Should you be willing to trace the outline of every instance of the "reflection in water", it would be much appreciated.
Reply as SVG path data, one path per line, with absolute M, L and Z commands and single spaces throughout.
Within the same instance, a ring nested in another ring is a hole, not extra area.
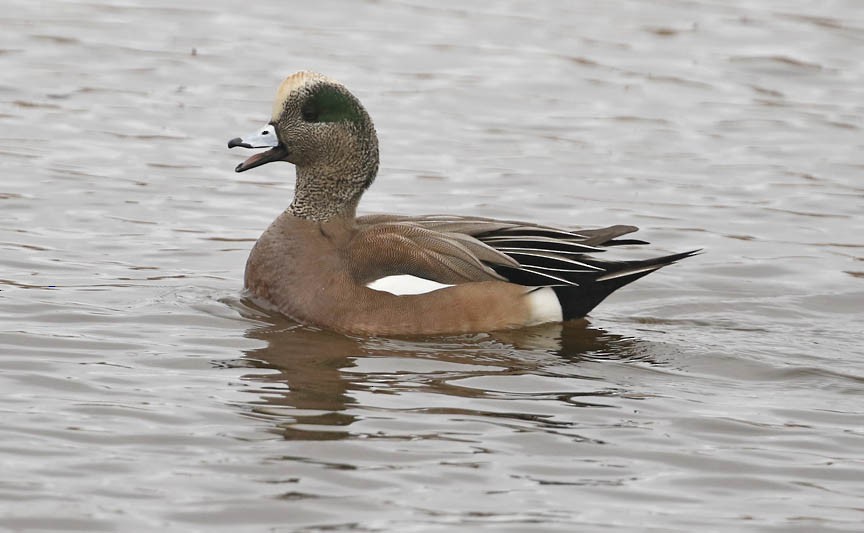
M 236 306 L 247 318 L 253 318 L 261 324 L 247 330 L 246 336 L 263 341 L 265 346 L 247 351 L 243 364 L 272 372 L 247 374 L 244 378 L 258 385 L 250 390 L 260 397 L 250 403 L 251 415 L 275 421 L 278 432 L 287 440 L 334 440 L 358 435 L 345 429 L 357 420 L 351 408 L 359 405 L 356 397 L 363 393 L 395 395 L 420 388 L 426 393 L 466 399 L 479 398 L 559 399 L 578 406 L 602 406 L 595 399 L 609 395 L 608 389 L 561 393 L 518 393 L 465 386 L 460 382 L 467 378 L 540 374 L 547 378 L 581 379 L 591 383 L 597 380 L 572 371 L 580 362 L 606 359 L 652 361 L 652 344 L 617 335 L 589 326 L 587 321 L 545 325 L 523 330 L 445 337 L 391 338 L 355 338 L 300 325 L 276 313 L 271 313 L 246 302 Z M 535 421 L 542 426 L 553 422 L 533 414 L 513 412 L 491 412 L 460 408 L 442 408 L 412 405 L 412 410 L 439 414 L 493 416 Z M 395 399 L 387 409 L 400 409 L 399 400 Z
M 245 356 L 249 364 L 257 368 L 268 369 L 276 372 L 249 374 L 245 378 L 261 385 L 252 391 L 260 395 L 260 399 L 251 403 L 255 415 L 280 419 L 279 427 L 286 439 L 324 439 L 345 438 L 349 433 L 328 431 L 299 431 L 295 426 L 310 424 L 314 426 L 344 427 L 353 423 L 353 417 L 344 413 L 352 400 L 348 391 L 352 384 L 344 378 L 341 370 L 353 365 L 351 358 L 363 353 L 360 345 L 353 339 L 328 332 L 300 326 L 279 315 L 256 316 L 260 321 L 263 317 L 267 325 L 252 328 L 247 333 L 248 337 L 265 341 L 264 347 L 248 351 Z

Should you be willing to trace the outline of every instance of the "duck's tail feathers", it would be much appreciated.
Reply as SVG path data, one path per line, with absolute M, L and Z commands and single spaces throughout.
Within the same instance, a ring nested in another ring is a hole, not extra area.
M 562 308 L 563 319 L 567 320 L 584 317 L 608 296 L 618 289 L 665 266 L 672 264 L 682 259 L 698 254 L 702 250 L 691 251 L 638 261 L 605 262 L 604 265 L 606 272 L 598 276 L 590 282 L 577 285 L 562 285 L 553 287 Z

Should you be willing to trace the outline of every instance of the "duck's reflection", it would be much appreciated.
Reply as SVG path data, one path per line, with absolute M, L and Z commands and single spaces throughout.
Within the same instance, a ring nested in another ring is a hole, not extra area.
M 542 372 L 545 376 L 554 375 L 553 367 L 568 366 L 567 378 L 578 379 L 579 375 L 572 372 L 573 364 L 586 360 L 609 359 L 637 359 L 645 362 L 648 351 L 636 340 L 612 334 L 582 322 L 548 325 L 523 330 L 464 336 L 391 339 L 379 338 L 355 338 L 298 325 L 280 315 L 247 306 L 244 313 L 262 324 L 248 329 L 246 336 L 263 341 L 264 346 L 245 352 L 246 366 L 269 370 L 244 376 L 258 397 L 249 403 L 254 414 L 274 421 L 278 432 L 286 439 L 327 440 L 347 438 L 352 435 L 348 427 L 356 421 L 362 407 L 355 408 L 357 396 L 368 393 L 399 393 L 411 387 L 423 387 L 425 392 L 468 398 L 487 397 L 501 394 L 477 388 L 459 386 L 452 383 L 466 377 L 516 375 Z M 405 369 L 406 360 L 419 362 L 422 366 Z M 606 395 L 606 391 L 597 391 L 597 396 Z M 391 363 L 399 368 L 386 368 Z
M 324 440 L 344 438 L 349 433 L 333 429 L 350 425 L 355 419 L 346 412 L 353 399 L 349 392 L 352 383 L 341 370 L 353 366 L 352 359 L 363 354 L 360 344 L 351 338 L 298 325 L 275 313 L 255 317 L 266 324 L 247 331 L 246 336 L 265 342 L 263 347 L 247 351 L 245 356 L 249 366 L 270 370 L 270 372 L 245 375 L 245 379 L 255 384 L 252 391 L 261 396 L 250 404 L 256 414 L 277 420 L 280 433 L 287 439 L 305 439 Z M 323 430 L 315 430 L 316 425 Z

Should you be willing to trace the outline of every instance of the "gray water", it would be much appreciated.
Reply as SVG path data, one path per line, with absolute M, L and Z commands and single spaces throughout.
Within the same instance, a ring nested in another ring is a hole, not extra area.
M 857 1 L 575 1 L 427 2 L 386 0 L 362 2 L 92 1 L 3 1 L 0 20 L 0 530 L 31 531 L 859 531 L 864 520 L 864 136 L 864 7 Z M 706 253 L 647 277 L 610 298 L 593 313 L 589 327 L 555 325 L 526 331 L 408 340 L 352 338 L 311 329 L 253 307 L 241 297 L 243 263 L 255 239 L 292 198 L 293 168 L 275 164 L 240 175 L 231 170 L 246 155 L 227 150 L 224 142 L 266 122 L 276 87 L 283 77 L 299 69 L 317 70 L 344 82 L 364 102 L 379 128 L 382 171 L 360 208 L 365 212 L 468 214 L 581 226 L 636 224 L 657 253 L 705 247 Z

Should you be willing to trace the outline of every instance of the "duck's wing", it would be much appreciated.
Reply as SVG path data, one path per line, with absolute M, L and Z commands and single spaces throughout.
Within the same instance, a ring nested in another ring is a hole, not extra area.
M 507 280 L 505 276 L 496 272 L 495 267 L 519 268 L 519 263 L 508 255 L 466 233 L 434 230 L 410 221 L 402 221 L 383 216 L 374 218 L 365 216 L 358 220 L 358 231 L 349 246 L 348 251 L 355 279 L 364 283 L 395 275 L 410 275 L 445 284 L 455 284 L 478 281 Z
M 618 225 L 598 229 L 572 228 L 564 228 L 521 221 L 495 219 L 480 217 L 444 215 L 407 216 L 401 215 L 376 214 L 358 217 L 358 224 L 366 226 L 382 223 L 402 222 L 442 232 L 461 233 L 477 237 L 485 236 L 502 236 L 544 237 L 564 240 L 590 246 L 610 246 L 626 244 L 649 244 L 645 241 L 630 239 L 622 240 L 617 238 L 638 231 L 636 226 Z
M 576 285 L 597 280 L 605 275 L 649 266 L 643 263 L 601 260 L 588 255 L 603 252 L 606 247 L 624 244 L 648 244 L 644 241 L 632 239 L 623 240 L 617 238 L 637 231 L 637 227 L 620 225 L 597 229 L 568 229 L 519 221 L 447 215 L 408 216 L 392 215 L 371 215 L 357 218 L 366 235 L 397 246 L 398 250 L 394 255 L 409 256 L 412 263 L 433 264 L 458 274 L 459 282 L 489 280 L 490 270 L 501 279 L 528 286 Z M 372 248 L 384 250 L 384 244 Z M 411 275 L 423 276 L 415 271 Z
M 379 258 L 382 264 L 397 265 L 387 275 L 405 273 L 444 283 L 456 283 L 502 279 L 524 286 L 553 287 L 562 304 L 565 318 L 581 317 L 614 290 L 658 269 L 695 254 L 698 250 L 635 261 L 621 261 L 600 259 L 593 256 L 611 246 L 626 244 L 649 244 L 640 240 L 618 238 L 637 231 L 637 227 L 620 225 L 596 229 L 568 229 L 515 221 L 445 215 L 434 215 L 415 217 L 392 215 L 370 215 L 357 219 L 368 238 L 379 239 L 378 251 L 392 246 L 392 255 Z

